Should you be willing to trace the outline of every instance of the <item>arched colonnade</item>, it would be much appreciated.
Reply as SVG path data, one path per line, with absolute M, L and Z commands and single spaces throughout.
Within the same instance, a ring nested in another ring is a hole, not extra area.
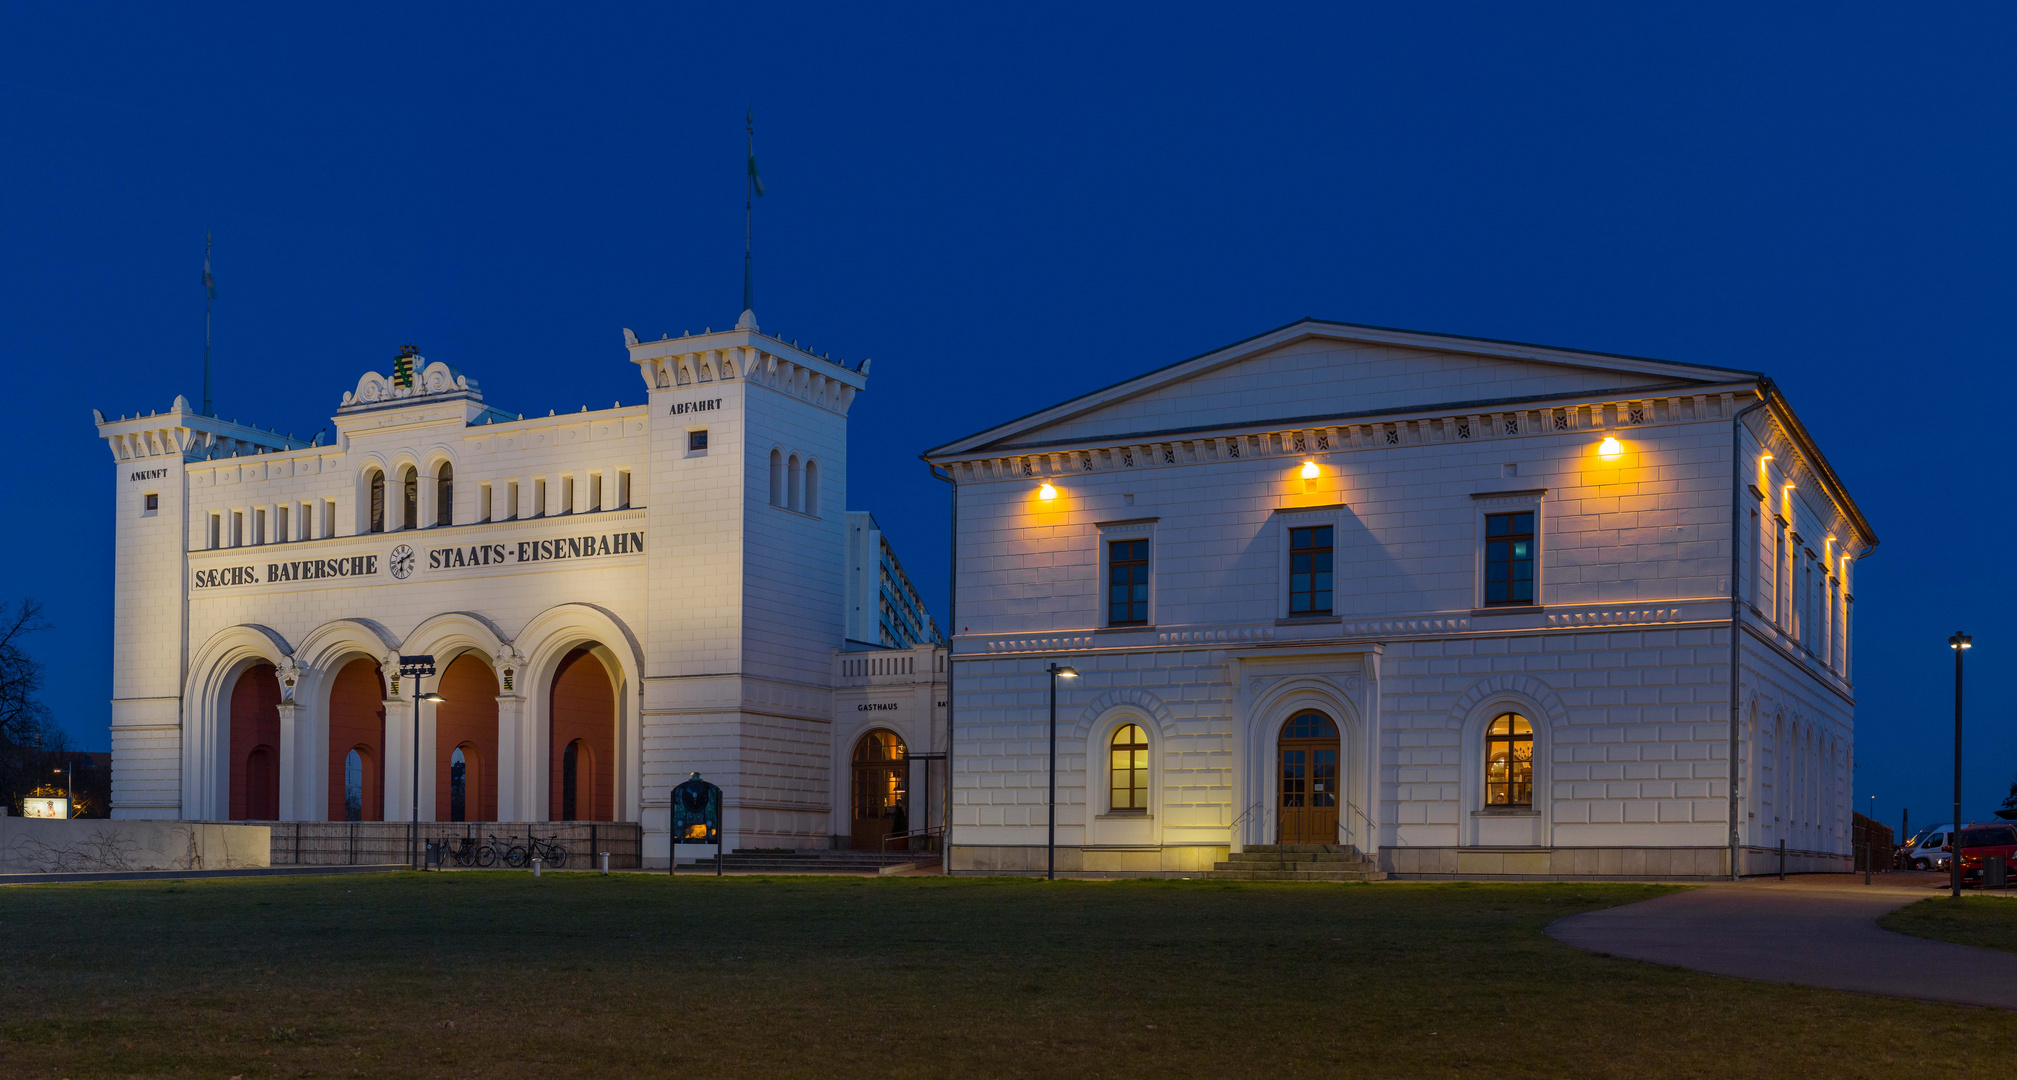
M 196 820 L 407 821 L 417 785 L 421 820 L 431 821 L 639 820 L 641 652 L 628 628 L 606 610 L 587 604 L 562 604 L 541 613 L 511 636 L 485 617 L 460 611 L 433 616 L 400 639 L 372 619 L 333 619 L 293 643 L 265 626 L 243 624 L 217 632 L 192 655 L 183 708 L 183 817 Z M 400 676 L 400 655 L 432 654 L 438 674 L 418 679 Z M 438 705 L 416 701 L 428 691 L 442 696 Z

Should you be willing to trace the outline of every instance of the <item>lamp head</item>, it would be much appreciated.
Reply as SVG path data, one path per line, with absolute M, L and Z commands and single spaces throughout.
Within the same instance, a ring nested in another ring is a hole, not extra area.
M 1040 487 L 1038 494 L 1039 499 L 1047 502 L 1055 500 L 1057 496 L 1057 492 L 1052 484 L 1045 482 Z
M 1319 466 L 1312 460 L 1306 460 L 1302 465 L 1300 473 L 1302 479 L 1309 480 L 1317 479 L 1320 474 Z
M 1078 674 L 1075 669 L 1069 666 L 1063 666 L 1053 665 L 1051 669 L 1051 673 L 1058 677 L 1069 678 L 1075 678 Z
M 1621 443 L 1613 436 L 1606 436 L 1599 445 L 1598 454 L 1604 461 L 1614 461 L 1622 455 L 1624 451 Z
M 1972 636 L 1958 631 L 1949 638 L 1950 648 L 1957 650 L 1964 650 L 1972 647 Z
M 447 700 L 434 691 L 417 696 L 415 700 L 440 704 Z

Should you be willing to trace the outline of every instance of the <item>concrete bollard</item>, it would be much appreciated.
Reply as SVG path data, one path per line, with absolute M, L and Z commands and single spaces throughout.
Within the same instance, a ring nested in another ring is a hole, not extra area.
M 600 852 L 601 872 L 603 876 L 608 876 L 610 872 L 610 856 L 608 852 Z
M 533 873 L 536 879 L 541 876 L 543 862 L 542 858 L 535 856 L 532 861 Z

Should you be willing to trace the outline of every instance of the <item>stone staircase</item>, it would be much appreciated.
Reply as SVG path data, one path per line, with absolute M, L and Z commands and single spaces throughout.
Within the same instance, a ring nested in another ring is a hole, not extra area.
M 869 875 L 888 874 L 924 865 L 937 867 L 941 857 L 935 852 L 913 851 L 804 850 L 780 849 L 738 849 L 722 856 L 723 872 L 774 874 L 848 874 Z M 682 845 L 676 871 L 713 874 L 716 860 L 711 850 Z M 696 853 L 704 850 L 709 851 L 704 856 Z
M 1204 875 L 1211 880 L 1343 882 L 1384 880 L 1388 874 L 1379 870 L 1371 859 L 1350 846 L 1338 845 L 1249 845 Z

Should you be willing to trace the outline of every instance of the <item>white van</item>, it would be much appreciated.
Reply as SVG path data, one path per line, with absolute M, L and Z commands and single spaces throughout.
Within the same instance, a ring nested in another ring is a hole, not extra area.
M 1908 845 L 1903 855 L 1903 863 L 1908 869 L 1922 871 L 1948 869 L 1953 857 L 1953 843 L 1955 828 L 1951 823 L 1934 826 L 1924 831 Z

